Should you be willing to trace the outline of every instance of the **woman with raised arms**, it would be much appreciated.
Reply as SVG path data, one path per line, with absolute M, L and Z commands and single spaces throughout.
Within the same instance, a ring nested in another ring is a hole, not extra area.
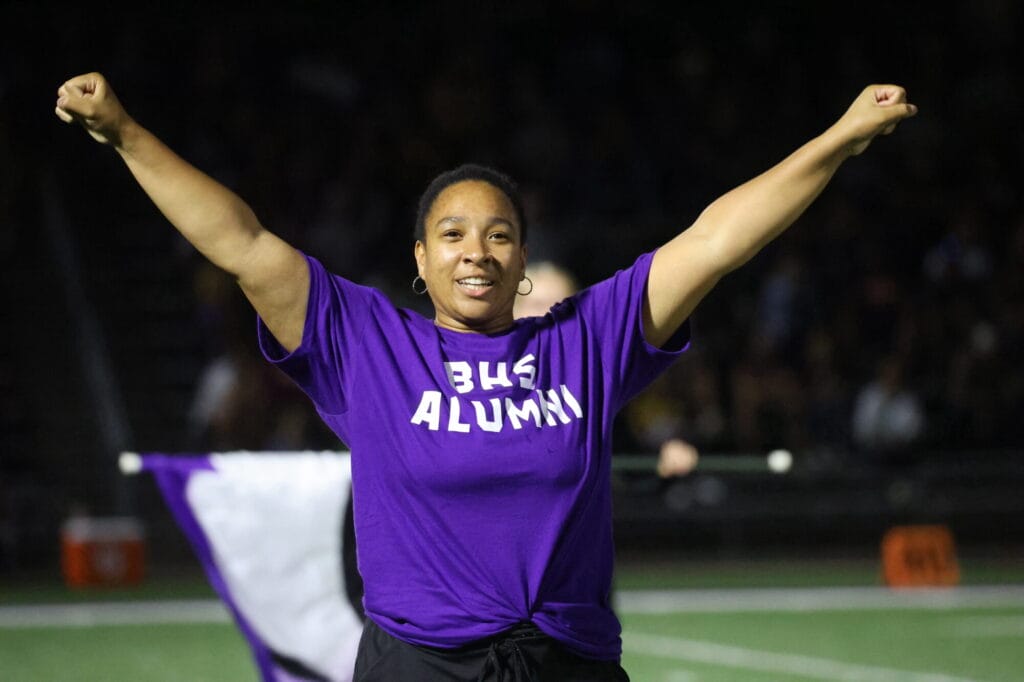
M 278 365 L 309 395 L 323 419 L 351 449 L 359 565 L 364 581 L 367 622 L 356 665 L 356 680 L 629 680 L 621 665 L 620 625 L 609 602 L 613 557 L 610 487 L 611 429 L 617 411 L 677 358 L 689 343 L 687 318 L 722 276 L 742 265 L 795 220 L 821 192 L 841 164 L 917 111 L 900 86 L 875 84 L 863 90 L 837 122 L 772 168 L 712 202 L 688 228 L 613 276 L 572 296 L 541 317 L 513 318 L 514 298 L 529 294 L 525 219 L 514 183 L 499 172 L 470 164 L 443 174 L 430 183 L 420 202 L 414 238 L 415 288 L 431 297 L 434 319 L 395 307 L 377 290 L 347 281 L 268 231 L 241 198 L 183 160 L 128 115 L 100 73 L 73 77 L 59 87 L 56 114 L 63 122 L 81 124 L 96 140 L 113 147 L 159 210 L 209 260 L 233 275 L 258 314 L 258 342 L 269 361 Z

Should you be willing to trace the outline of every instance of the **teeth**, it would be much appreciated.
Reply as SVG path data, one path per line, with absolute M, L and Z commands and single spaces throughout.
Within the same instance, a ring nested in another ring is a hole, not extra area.
M 492 281 L 483 278 L 477 277 L 471 277 L 458 280 L 460 284 L 475 285 L 491 285 Z

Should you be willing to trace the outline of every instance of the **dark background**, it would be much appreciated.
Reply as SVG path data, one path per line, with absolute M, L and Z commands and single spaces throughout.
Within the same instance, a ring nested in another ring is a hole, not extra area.
M 95 69 L 106 75 L 129 112 L 181 154 L 249 200 L 265 225 L 351 279 L 381 287 L 399 304 L 431 313 L 413 293 L 412 226 L 417 196 L 436 173 L 467 161 L 496 165 L 520 181 L 531 223 L 530 259 L 560 261 L 585 285 L 607 276 L 684 228 L 717 196 L 770 166 L 833 122 L 866 84 L 891 81 L 905 86 L 921 113 L 840 169 L 831 186 L 789 232 L 716 288 L 694 315 L 694 350 L 623 415 L 617 428 L 620 452 L 653 452 L 664 438 L 681 435 L 706 453 L 760 453 L 782 446 L 795 452 L 798 464 L 790 477 L 701 474 L 675 483 L 618 479 L 620 544 L 665 543 L 739 552 L 776 547 L 868 547 L 893 522 L 936 521 L 951 524 L 963 544 L 1010 555 L 1024 537 L 1024 409 L 1024 213 L 1020 192 L 1024 144 L 1018 47 L 1024 9 L 1010 0 L 957 3 L 628 3 L 422 3 L 411 7 L 317 2 L 227 9 L 182 3 L 160 10 L 101 3 L 67 6 L 10 3 L 0 6 L 0 533 L 0 571 L 51 564 L 59 522 L 73 512 L 136 512 L 179 545 L 149 481 L 125 481 L 115 470 L 117 451 L 338 448 L 299 393 L 255 355 L 253 315 L 224 276 L 206 265 L 149 204 L 116 155 L 52 115 L 56 89 L 68 77 Z M 884 371 L 891 394 L 906 397 L 922 424 L 896 443 L 859 439 L 852 426 L 858 400 Z M 220 370 L 232 386 L 212 408 L 196 404 L 198 388 Z

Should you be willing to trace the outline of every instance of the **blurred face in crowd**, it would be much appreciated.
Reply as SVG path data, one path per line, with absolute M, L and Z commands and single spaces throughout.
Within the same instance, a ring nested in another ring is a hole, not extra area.
M 415 255 L 419 275 L 424 281 L 436 312 L 435 323 L 444 328 L 465 332 L 496 333 L 513 324 L 513 306 L 518 285 L 523 278 L 526 264 L 526 249 L 522 241 L 516 212 L 511 201 L 501 190 L 482 180 L 466 180 L 447 187 L 435 199 L 425 219 L 424 238 L 415 243 Z
M 549 262 L 544 262 L 527 268 L 526 274 L 533 283 L 533 288 L 529 295 L 518 297 L 515 302 L 514 313 L 516 318 L 546 315 L 551 307 L 576 293 L 577 286 L 572 276 L 565 270 L 560 267 Z

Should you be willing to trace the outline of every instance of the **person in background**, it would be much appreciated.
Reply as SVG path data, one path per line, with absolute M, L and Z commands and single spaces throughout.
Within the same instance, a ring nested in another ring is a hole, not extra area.
M 551 261 L 542 261 L 527 267 L 525 272 L 527 280 L 532 282 L 532 289 L 528 295 L 516 297 L 514 308 L 514 314 L 516 318 L 543 316 L 555 305 L 575 294 L 579 288 L 575 277 L 565 268 Z
M 897 356 L 889 355 L 879 362 L 875 378 L 863 387 L 856 398 L 852 418 L 852 431 L 855 444 L 872 460 L 891 463 L 905 458 L 909 451 L 922 435 L 924 428 L 924 411 L 919 397 L 904 381 L 904 364 Z
M 542 316 L 548 313 L 552 307 L 576 293 L 578 289 L 576 278 L 565 268 L 550 261 L 542 261 L 526 268 L 526 277 L 532 284 L 531 294 L 516 298 L 514 310 L 516 318 Z M 659 449 L 655 473 L 662 478 L 669 478 L 685 476 L 695 469 L 699 461 L 699 453 L 696 447 L 681 438 L 676 437 L 666 440 Z

